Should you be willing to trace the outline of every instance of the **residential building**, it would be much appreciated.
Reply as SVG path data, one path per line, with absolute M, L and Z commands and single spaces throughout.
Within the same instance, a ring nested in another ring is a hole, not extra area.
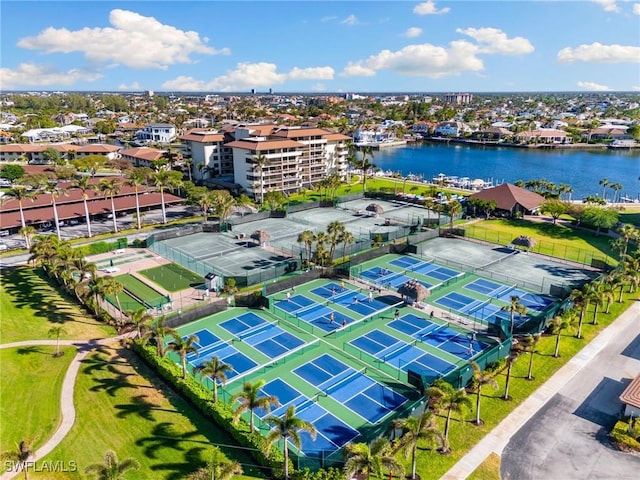
M 166 152 L 164 151 L 149 147 L 135 147 L 120 151 L 121 158 L 132 163 L 137 167 L 148 167 L 153 168 L 153 162 L 166 157 Z
M 467 125 L 462 122 L 458 121 L 449 121 L 445 122 L 442 122 L 435 126 L 434 131 L 434 135 L 439 136 L 451 136 L 456 137 L 468 132 L 472 132 L 472 129 Z
M 60 152 L 65 159 L 71 160 L 92 155 L 102 155 L 111 160 L 120 158 L 120 151 L 121 147 L 108 144 L 94 143 L 80 146 L 75 144 L 67 143 L 60 143 L 58 144 L 12 144 L 0 145 L 0 164 L 8 163 L 29 164 L 44 164 L 48 163 L 43 154 L 45 150 L 51 148 Z
M 469 93 L 450 93 L 443 95 L 443 102 L 446 103 L 454 104 L 458 105 L 471 103 L 473 99 L 473 95 Z
M 537 211 L 545 201 L 544 197 L 534 192 L 508 183 L 504 183 L 495 187 L 482 190 L 469 196 L 468 199 L 478 198 L 483 200 L 496 202 L 496 215 L 505 215 L 511 217 L 521 214 L 531 214 Z
M 174 125 L 166 123 L 152 123 L 145 126 L 144 129 L 137 132 L 137 138 L 141 141 L 159 143 L 170 143 L 177 137 L 177 131 Z
M 225 176 L 233 175 L 234 167 L 232 148 L 225 145 L 225 134 L 207 130 L 191 130 L 185 135 L 178 138 L 183 142 L 186 154 L 191 157 L 192 161 L 191 167 L 193 178 L 197 181 L 222 175 Z M 233 139 L 229 135 L 228 140 Z
M 563 144 L 572 143 L 572 140 L 565 131 L 553 129 L 540 128 L 535 130 L 519 132 L 515 136 L 516 141 L 523 143 L 552 144 Z

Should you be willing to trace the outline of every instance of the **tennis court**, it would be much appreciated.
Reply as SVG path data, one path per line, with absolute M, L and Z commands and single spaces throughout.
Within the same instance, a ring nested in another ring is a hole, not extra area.
M 165 304 L 170 302 L 170 300 L 156 290 L 149 286 L 130 274 L 123 274 L 115 277 L 123 286 L 126 291 L 133 297 L 152 308 L 160 308 Z
M 383 267 L 374 267 L 369 269 L 368 269 L 361 272 L 361 276 L 372 281 L 381 286 L 385 286 L 395 288 L 397 288 L 411 280 L 415 280 L 413 278 L 401 273 L 391 272 Z M 434 285 L 423 280 L 417 280 L 428 289 Z
M 485 349 L 490 345 L 475 339 L 475 335 L 471 335 L 457 331 L 448 327 L 442 327 L 421 337 L 421 341 L 462 359 L 468 360 L 478 353 Z
M 175 292 L 199 285 L 204 284 L 204 278 L 175 263 L 170 263 L 147 269 L 138 271 L 138 273 L 163 288 L 169 292 Z
M 521 304 L 534 311 L 543 311 L 556 301 L 551 297 L 544 295 L 527 292 L 516 287 L 507 285 L 481 278 L 479 278 L 463 286 L 465 288 L 488 296 L 509 303 L 512 296 L 517 296 Z
M 292 370 L 296 375 L 305 381 L 351 410 L 373 425 L 388 415 L 408 400 L 400 394 L 368 377 L 362 372 L 356 370 L 330 355 L 324 354 Z
M 325 305 L 320 304 L 304 295 L 298 294 L 275 302 L 274 306 L 283 311 L 326 332 L 331 332 L 341 327 L 344 322 L 353 322 L 352 318 Z
M 296 416 L 313 424 L 317 435 L 314 441 L 310 435 L 301 432 L 302 442 L 302 451 L 307 454 L 321 452 L 334 452 L 358 436 L 359 432 L 335 416 L 303 394 L 284 380 L 278 377 L 265 384 L 261 389 L 261 393 L 266 396 L 274 396 L 279 399 L 280 407 L 270 412 L 271 415 L 280 416 L 292 405 L 296 407 Z M 255 413 L 262 419 L 269 414 L 265 409 L 256 409 Z
M 199 340 L 194 345 L 197 349 L 197 353 L 191 353 L 187 355 L 187 360 L 193 369 L 205 362 L 215 357 L 232 368 L 232 370 L 226 374 L 228 379 L 248 371 L 257 366 L 258 364 L 250 358 L 238 350 L 227 342 L 222 340 L 205 328 L 195 333 Z M 186 339 L 188 335 L 182 338 Z

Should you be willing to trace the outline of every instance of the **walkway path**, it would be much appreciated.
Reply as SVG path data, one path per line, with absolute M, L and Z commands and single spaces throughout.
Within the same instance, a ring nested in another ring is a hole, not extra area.
M 501 454 L 510 440 L 526 422 L 544 406 L 548 401 L 607 346 L 611 341 L 622 333 L 628 325 L 638 321 L 640 317 L 640 303 L 635 303 L 620 316 L 620 317 L 604 330 L 532 394 L 451 468 L 442 478 L 446 480 L 459 480 L 467 478 L 491 453 Z
M 86 341 L 68 340 L 60 340 L 60 345 L 72 345 L 78 347 L 78 352 L 68 368 L 62 385 L 61 396 L 61 421 L 56 431 L 33 455 L 29 460 L 33 462 L 40 460 L 52 451 L 66 436 L 74 425 L 76 415 L 74 403 L 74 389 L 76 378 L 84 358 L 96 347 L 119 341 L 133 335 L 130 333 L 114 337 L 103 339 Z M 29 340 L 0 345 L 0 349 L 33 346 L 53 346 L 57 345 L 57 340 Z M 7 472 L 0 476 L 0 480 L 8 480 L 16 476 L 21 472 Z

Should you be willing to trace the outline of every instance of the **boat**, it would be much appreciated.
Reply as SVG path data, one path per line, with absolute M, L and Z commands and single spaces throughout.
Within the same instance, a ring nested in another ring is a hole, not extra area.
M 638 147 L 640 145 L 633 139 L 617 139 L 607 145 L 608 148 L 615 149 L 629 149 Z

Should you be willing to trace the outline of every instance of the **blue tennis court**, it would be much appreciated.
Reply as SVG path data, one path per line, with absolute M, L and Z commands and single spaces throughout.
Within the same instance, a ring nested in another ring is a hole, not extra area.
M 270 358 L 276 358 L 306 343 L 294 335 L 284 330 L 276 325 L 267 323 L 264 327 L 252 332 L 248 335 L 244 335 L 241 337 L 244 341 Z
M 406 344 L 407 343 L 379 330 L 375 329 L 361 336 L 350 341 L 349 343 L 355 347 L 377 358 L 383 358 L 387 352 L 395 349 Z
M 434 373 L 438 376 L 443 376 L 455 369 L 455 365 L 409 344 L 405 344 L 404 346 L 389 354 L 385 358 L 385 362 L 405 372 L 409 370 L 429 375 Z
M 374 298 L 370 300 L 367 295 L 353 291 L 353 295 L 342 295 L 332 300 L 337 304 L 355 312 L 363 316 L 369 316 L 389 308 L 389 304 L 381 301 Z
M 199 350 L 203 349 L 222 340 L 207 329 L 203 329 L 193 334 L 198 338 L 198 342 L 194 342 L 194 346 Z M 185 340 L 189 336 L 183 336 L 183 340 Z
M 298 376 L 344 405 L 369 422 L 375 423 L 386 416 L 408 400 L 405 397 L 378 383 L 363 373 L 359 372 L 326 353 L 319 357 L 300 366 L 292 371 Z
M 348 293 L 354 291 L 347 287 L 343 287 L 335 282 L 330 282 L 326 284 L 311 290 L 311 294 L 312 293 L 326 299 L 329 299 L 333 297 L 337 297 Z
M 193 367 L 197 367 L 207 360 L 211 360 L 213 357 L 217 357 L 222 362 L 231 366 L 233 371 L 226 373 L 228 379 L 245 372 L 257 366 L 257 363 L 226 342 L 216 344 L 214 347 L 208 349 L 195 358 L 195 356 L 188 361 Z
M 271 412 L 272 415 L 280 416 L 292 405 L 296 405 L 296 416 L 312 423 L 316 429 L 317 435 L 315 442 L 307 433 L 307 437 L 302 440 L 303 452 L 307 454 L 320 451 L 332 452 L 338 450 L 358 436 L 359 432 L 328 412 L 322 407 L 312 401 L 282 379 L 277 378 L 262 386 L 261 391 L 264 395 L 277 397 L 281 406 Z M 270 414 L 265 409 L 256 409 L 255 412 L 261 419 Z
M 442 281 L 446 281 L 458 276 L 461 275 L 461 272 L 443 267 L 439 267 L 435 269 L 428 272 L 428 276 L 435 278 Z
M 445 327 L 437 330 L 423 337 L 422 341 L 453 355 L 466 360 L 472 358 L 474 355 L 488 347 L 486 343 L 475 340 L 467 334 Z
M 424 263 L 423 261 L 413 257 L 407 256 L 403 256 L 390 261 L 389 264 L 400 267 L 400 268 L 409 269 L 417 265 Z
M 528 308 L 535 311 L 543 311 L 548 307 L 556 301 L 553 298 L 543 295 L 536 294 L 527 292 L 524 296 L 520 298 L 520 302 Z
M 418 316 L 412 314 L 408 314 L 388 323 L 388 326 L 398 331 L 415 338 L 419 338 L 423 335 L 427 334 L 440 326 L 440 325 Z
M 282 300 L 275 302 L 275 306 L 288 313 L 294 313 L 299 310 L 306 308 L 317 302 L 303 295 L 295 295 L 287 299 Z
M 393 273 L 385 275 L 379 272 L 390 272 L 377 266 L 372 268 L 361 272 L 361 276 L 370 280 L 380 285 L 388 285 L 394 288 L 396 288 L 411 280 L 416 280 L 427 288 L 429 288 L 433 285 L 427 282 L 415 279 L 401 273 Z
M 341 327 L 343 321 L 352 322 L 353 319 L 327 306 L 319 304 L 313 304 L 313 305 L 295 313 L 296 318 L 302 319 L 304 321 L 327 332 L 330 332 Z
M 504 285 L 481 278 L 479 278 L 463 286 L 466 289 L 489 296 L 491 296 L 492 292 L 496 291 L 500 288 L 505 286 Z
M 235 317 L 221 323 L 219 325 L 230 333 L 236 336 L 241 336 L 259 328 L 268 322 L 263 318 L 251 312 L 249 312 L 237 317 Z
M 459 293 L 457 292 L 451 292 L 446 295 L 434 301 L 447 308 L 451 308 L 456 310 L 461 311 L 465 306 L 474 304 L 476 301 L 479 305 L 481 302 L 475 299 Z

